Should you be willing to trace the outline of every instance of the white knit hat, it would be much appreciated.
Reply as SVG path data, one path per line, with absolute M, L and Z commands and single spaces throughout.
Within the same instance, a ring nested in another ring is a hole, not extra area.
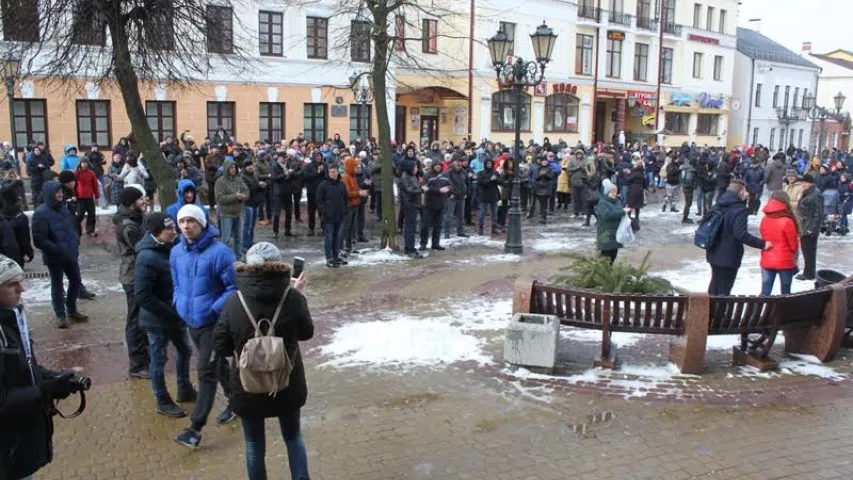
M 605 194 L 608 194 L 610 191 L 618 189 L 617 188 L 609 179 L 605 179 L 602 183 L 603 190 Z
M 200 206 L 193 204 L 185 204 L 178 212 L 177 217 L 178 223 L 183 218 L 189 217 L 195 219 L 204 229 L 207 225 L 207 221 L 205 213 Z
M 259 266 L 267 263 L 282 262 L 281 251 L 274 244 L 267 242 L 260 242 L 253 245 L 246 253 L 246 264 L 249 266 Z
M 17 262 L 5 256 L 0 254 L 0 285 L 5 283 L 19 276 L 22 276 L 24 272 Z

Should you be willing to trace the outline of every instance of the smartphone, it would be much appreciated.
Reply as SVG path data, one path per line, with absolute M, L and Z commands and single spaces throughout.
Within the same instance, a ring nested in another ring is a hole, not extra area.
M 302 273 L 304 269 L 304 265 L 305 261 L 303 257 L 294 257 L 292 273 L 292 278 L 298 279 Z

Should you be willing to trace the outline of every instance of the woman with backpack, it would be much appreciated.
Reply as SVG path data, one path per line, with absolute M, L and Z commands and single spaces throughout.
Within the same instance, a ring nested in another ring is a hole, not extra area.
M 309 480 L 306 450 L 300 428 L 300 409 L 306 403 L 307 391 L 304 367 L 298 342 L 313 338 L 314 326 L 306 300 L 300 291 L 304 284 L 304 278 L 291 281 L 291 267 L 282 261 L 281 253 L 277 247 L 267 242 L 259 242 L 246 251 L 246 263 L 235 263 L 237 291 L 228 296 L 214 331 L 214 348 L 219 355 L 233 356 L 238 360 L 232 363 L 232 386 L 231 407 L 241 418 L 245 438 L 247 474 L 249 480 L 267 479 L 265 464 L 265 418 L 277 418 L 287 450 L 291 476 L 295 480 Z M 284 368 L 271 372 L 256 372 L 250 368 L 253 363 L 263 362 L 265 358 L 252 352 L 269 354 L 265 360 L 276 360 L 276 353 L 285 355 Z M 255 337 L 258 330 L 270 341 L 283 340 L 284 352 L 266 349 Z M 266 375 L 278 375 L 270 384 Z

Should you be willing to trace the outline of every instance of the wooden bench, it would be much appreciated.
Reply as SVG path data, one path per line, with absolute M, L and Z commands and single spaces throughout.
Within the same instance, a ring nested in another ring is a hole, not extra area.
M 518 279 L 514 292 L 513 313 L 533 313 L 556 315 L 564 326 L 602 330 L 601 354 L 594 360 L 594 365 L 613 368 L 615 364 L 615 350 L 611 342 L 611 332 L 626 332 L 669 335 L 675 337 L 670 347 L 670 358 L 684 374 L 704 371 L 707 335 L 741 335 L 741 343 L 733 349 L 733 361 L 752 365 L 762 370 L 775 368 L 778 364 L 768 355 L 779 332 L 785 332 L 786 353 L 801 353 L 813 355 L 823 361 L 831 359 L 839 347 L 844 334 L 853 295 L 853 281 L 848 285 L 838 284 L 822 289 L 794 295 L 769 297 L 733 296 L 710 296 L 700 293 L 685 295 L 637 295 L 611 294 L 539 283 L 529 279 Z

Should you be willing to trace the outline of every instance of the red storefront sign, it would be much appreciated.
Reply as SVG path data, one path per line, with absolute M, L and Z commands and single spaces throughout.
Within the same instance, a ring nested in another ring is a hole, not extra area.
M 565 93 L 575 95 L 577 94 L 577 86 L 571 84 L 561 83 L 552 84 L 552 93 Z
M 708 44 L 719 45 L 720 43 L 719 39 L 693 34 L 688 34 L 688 40 Z
M 628 91 L 628 98 L 634 98 L 639 100 L 641 99 L 647 101 L 655 98 L 655 93 L 651 92 L 635 91 Z

